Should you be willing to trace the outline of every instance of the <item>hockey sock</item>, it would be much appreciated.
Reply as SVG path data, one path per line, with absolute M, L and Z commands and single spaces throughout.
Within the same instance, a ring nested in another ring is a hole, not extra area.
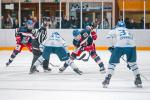
M 94 60 L 99 66 L 100 67 L 104 67 L 104 65 L 99 56 L 95 54 L 96 55 L 92 55 L 92 57 Z
M 113 63 L 109 64 L 108 68 L 107 77 L 109 75 L 113 75 L 116 65 L 117 64 L 111 64 Z
M 133 73 L 135 76 L 139 74 L 140 74 L 138 68 L 137 64 L 135 63 L 137 62 L 130 62 L 128 63 L 130 67 L 133 72 Z
M 11 63 L 16 56 L 19 52 L 20 51 L 14 50 L 12 54 L 11 55 L 10 60 L 9 58 L 9 63 Z
M 33 66 L 38 66 L 43 63 L 44 59 L 45 60 L 41 55 L 34 64 Z
M 77 68 L 77 67 L 71 59 L 70 59 L 65 62 L 65 63 L 71 67 L 73 69 Z
M 67 68 L 69 65 L 65 62 L 63 66 L 63 67 Z

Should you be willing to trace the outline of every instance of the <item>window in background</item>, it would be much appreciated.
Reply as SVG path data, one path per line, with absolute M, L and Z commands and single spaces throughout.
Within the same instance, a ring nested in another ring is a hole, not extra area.
M 66 2 L 66 5 L 64 11 L 65 9 L 65 13 L 63 17 L 62 15 L 62 28 L 68 28 L 75 29 L 80 28 L 80 19 L 81 13 L 80 15 L 81 7 L 81 3 L 79 2 Z
M 99 27 L 99 29 L 102 21 L 102 3 L 100 2 L 83 2 L 82 7 L 82 9 L 83 13 L 82 11 L 83 15 L 82 20 L 83 20 L 82 24 L 82 28 L 84 28 L 89 25 L 94 25 L 95 28 L 98 24 Z
M 30 1 L 26 2 L 21 2 L 21 26 L 25 25 L 25 24 L 27 20 L 32 20 L 34 24 L 34 28 L 39 28 L 39 2 L 38 1 L 32 2 L 28 2 Z
M 44 22 L 42 21 L 47 21 L 48 27 L 48 28 L 52 29 L 56 29 L 59 28 L 60 16 L 59 2 L 41 2 L 41 21 Z
M 114 18 L 112 17 L 113 15 L 112 14 L 114 14 L 112 13 L 112 3 L 111 2 L 103 2 L 103 22 L 100 24 L 100 28 L 102 28 L 102 26 L 103 26 L 103 29 L 110 29 L 112 27 L 112 18 Z M 103 24 L 103 25 L 102 25 Z
M 2 9 L 1 16 L 2 14 L 1 19 L 1 27 L 5 29 L 7 29 L 18 28 L 19 26 L 18 15 L 19 3 L 14 1 L 15 2 L 9 1 L 9 2 L 5 0 L 1 0 L 2 4 L 1 5 L 1 11 Z
M 124 0 L 124 7 L 125 13 L 124 20 L 126 24 L 126 27 L 130 29 L 144 29 L 144 0 L 131 0 L 133 1 L 129 0 Z
M 147 29 L 150 29 L 150 0 L 145 0 L 146 2 L 145 1 L 146 7 L 146 15 L 145 22 L 146 20 L 145 24 L 145 28 Z

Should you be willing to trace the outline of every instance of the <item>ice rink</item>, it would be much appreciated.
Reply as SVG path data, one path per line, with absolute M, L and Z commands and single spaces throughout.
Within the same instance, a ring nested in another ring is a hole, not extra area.
M 119 60 L 122 62 L 116 68 L 115 73 L 112 79 L 108 88 L 103 88 L 101 84 L 103 80 L 105 75 L 100 74 L 98 66 L 91 58 L 89 62 L 77 61 L 75 61 L 76 65 L 84 72 L 83 75 L 77 75 L 77 74 L 73 72 L 71 68 L 69 68 L 63 73 L 59 73 L 58 68 L 59 67 L 54 67 L 50 66 L 52 69 L 52 71 L 48 73 L 44 73 L 42 68 L 39 66 L 38 68 L 41 72 L 30 75 L 28 75 L 32 59 L 32 55 L 30 52 L 26 51 L 21 52 L 16 58 L 12 64 L 8 67 L 5 66 L 5 64 L 8 60 L 12 52 L 13 51 L 0 51 L 0 100 L 150 100 L 150 51 L 138 51 L 138 57 L 137 62 L 139 66 L 141 73 L 143 84 L 143 88 L 136 88 L 133 83 L 134 83 L 134 79 L 132 71 L 130 71 L 126 68 L 126 64 L 123 60 Z M 98 51 L 98 53 L 101 57 L 104 62 L 106 69 L 107 67 L 110 54 L 108 51 Z M 50 62 L 56 65 L 58 65 L 62 66 L 63 63 L 59 61 L 57 57 L 55 55 L 51 55 L 51 59 Z

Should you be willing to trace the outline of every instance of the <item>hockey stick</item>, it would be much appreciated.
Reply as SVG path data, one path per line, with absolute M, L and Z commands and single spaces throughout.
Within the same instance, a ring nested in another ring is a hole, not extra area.
M 140 75 L 141 73 L 141 77 L 143 77 L 146 81 L 150 83 L 150 79 L 149 81 L 141 72 Z M 120 57 L 122 58 L 121 59 L 125 62 L 127 63 L 127 66 L 128 64 L 127 60 L 124 59 L 124 55 Z M 129 67 L 129 69 L 130 69 L 130 68 Z
M 50 65 L 54 67 L 60 67 L 60 65 L 55 65 L 50 62 L 49 63 Z
M 89 52 L 89 55 L 87 59 L 82 58 L 84 59 L 81 60 L 87 62 L 89 60 L 90 54 Z

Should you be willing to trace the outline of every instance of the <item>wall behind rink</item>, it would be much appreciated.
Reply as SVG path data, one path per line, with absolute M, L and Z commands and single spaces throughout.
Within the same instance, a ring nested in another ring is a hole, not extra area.
M 138 48 L 138 49 L 143 50 L 150 50 L 150 30 L 143 30 L 139 29 L 137 30 L 129 30 L 130 32 L 134 34 L 136 43 Z M 9 47 L 9 49 L 14 47 L 15 45 L 15 30 L 13 29 L 0 29 L 0 50 L 7 50 Z M 60 34 L 66 41 L 68 45 L 72 47 L 72 38 L 73 40 L 72 31 L 74 30 L 70 29 L 49 29 L 48 31 L 48 35 L 50 35 L 50 33 L 55 32 L 61 33 Z M 106 49 L 107 45 L 108 46 L 107 42 L 105 38 L 106 34 L 110 31 L 106 29 L 106 30 L 99 29 L 98 31 L 97 29 L 98 38 L 99 39 L 95 41 L 96 45 L 97 45 L 97 49 Z

